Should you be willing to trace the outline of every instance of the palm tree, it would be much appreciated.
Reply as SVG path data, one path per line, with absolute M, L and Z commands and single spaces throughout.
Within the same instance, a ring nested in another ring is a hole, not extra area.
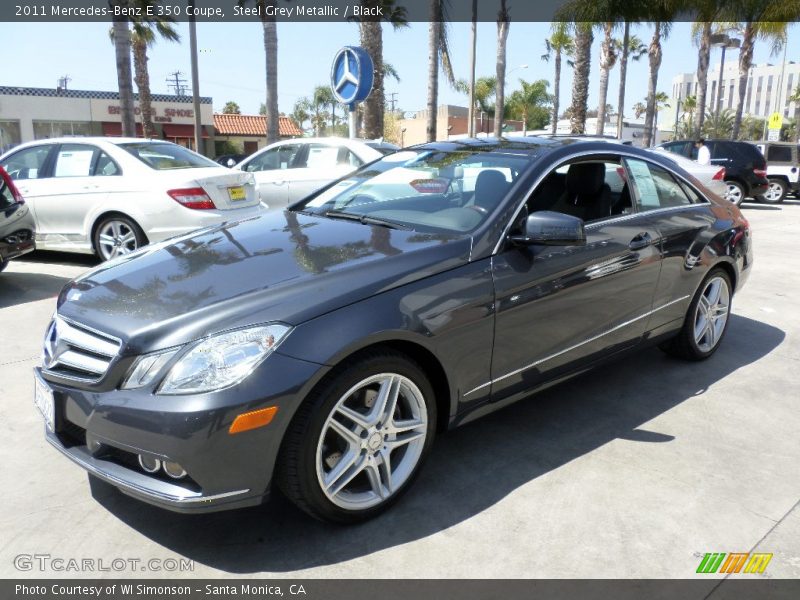
M 663 91 L 659 92 L 655 95 L 655 108 L 653 130 L 652 134 L 653 144 L 656 141 L 658 128 L 657 129 L 658 117 L 659 112 L 665 108 L 670 108 L 669 100 L 669 96 Z
M 438 87 L 438 77 L 440 64 L 448 82 L 455 87 L 456 82 L 451 63 L 448 39 L 448 31 L 446 11 L 447 7 L 445 0 L 431 0 L 428 45 L 429 54 L 428 59 L 427 108 L 426 141 L 435 141 L 437 133 Z
M 739 56 L 739 73 L 738 98 L 732 132 L 732 138 L 737 139 L 741 125 L 746 93 L 746 88 L 753 57 L 754 48 L 756 40 L 768 41 L 771 45 L 771 55 L 776 55 L 783 47 L 786 42 L 787 28 L 787 21 L 792 20 L 791 9 L 797 10 L 799 3 L 795 0 L 742 0 L 737 6 L 739 15 L 743 15 L 747 18 L 736 27 L 742 39 Z
M 661 43 L 668 35 L 671 29 L 671 21 L 675 8 L 674 3 L 670 0 L 663 0 L 655 9 L 656 16 L 661 20 L 654 21 L 654 30 L 648 50 L 649 66 L 648 90 L 643 137 L 643 147 L 650 147 L 653 141 L 652 136 L 654 130 L 657 108 L 657 88 L 658 76 L 663 56 Z
M 646 112 L 647 108 L 646 104 L 641 102 L 637 102 L 633 107 L 634 114 L 636 119 L 638 119 Z
M 710 138 L 727 138 L 732 136 L 733 129 L 735 121 L 735 113 L 730 109 L 724 109 L 722 112 L 710 111 L 706 114 L 702 131 L 703 135 Z
M 608 89 L 608 82 L 610 70 L 614 67 L 617 59 L 617 50 L 613 34 L 616 24 L 613 22 L 604 22 L 603 25 L 604 38 L 600 46 L 600 65 L 599 84 L 598 109 L 596 131 L 597 135 L 603 135 L 606 116 L 606 109 Z
M 647 54 L 647 47 L 636 34 L 630 35 L 630 22 L 625 20 L 623 40 L 621 44 L 622 54 L 620 60 L 620 77 L 618 103 L 617 126 L 617 138 L 621 138 L 624 125 L 624 112 L 626 88 L 627 76 L 627 67 L 629 58 L 634 61 L 638 62 L 641 58 Z
M 494 126 L 494 136 L 497 138 L 501 137 L 503 124 L 504 112 L 504 92 L 506 69 L 506 49 L 510 23 L 506 0 L 500 0 L 500 8 L 498 12 L 497 23 L 497 48 L 496 75 L 497 79 L 496 100 L 496 104 Z
M 126 137 L 132 137 L 136 136 L 133 87 L 131 68 L 131 33 L 127 16 L 115 16 L 113 20 L 112 35 L 115 51 L 122 126 L 122 135 Z M 119 8 L 119 12 L 125 15 L 129 8 L 129 0 L 111 0 L 111 5 Z
M 585 132 L 585 127 L 589 87 L 589 81 L 591 54 L 591 47 L 593 40 L 592 22 L 575 22 L 574 27 L 575 34 L 574 38 L 575 48 L 574 68 L 572 94 L 572 102 L 570 108 L 571 133 L 581 134 Z
M 279 139 L 278 83 L 277 74 L 277 57 L 278 49 L 277 26 L 275 14 L 278 0 L 253 0 L 259 11 L 260 18 L 262 23 L 263 39 L 266 61 L 265 77 L 266 83 L 266 96 L 265 100 L 266 112 L 266 139 L 268 145 Z M 240 6 L 247 4 L 252 0 L 237 0 Z
M 326 107 L 330 105 L 331 109 L 330 118 L 331 116 L 331 130 L 333 131 L 336 125 L 335 109 L 337 102 L 329 85 L 320 85 L 315 87 L 312 96 L 314 105 Z
M 481 132 L 483 132 L 483 114 L 485 113 L 489 116 L 493 116 L 495 112 L 495 106 L 489 100 L 495 96 L 497 85 L 497 80 L 493 75 L 488 77 L 480 77 L 475 81 L 474 90 L 475 105 L 474 108 L 480 112 Z M 469 96 L 469 85 L 466 80 L 462 79 L 455 82 L 454 89 Z
M 694 42 L 698 45 L 697 84 L 696 92 L 698 113 L 697 126 L 698 131 L 702 130 L 705 115 L 707 98 L 707 85 L 711 48 L 710 38 L 713 24 L 718 20 L 723 6 L 719 0 L 701 0 L 696 4 L 698 21 L 692 25 L 692 35 Z
M 551 124 L 551 133 L 556 134 L 559 110 L 561 69 L 563 56 L 572 56 L 574 49 L 574 41 L 570 33 L 569 24 L 565 22 L 557 22 L 552 24 L 550 37 L 545 42 L 547 53 L 541 56 L 542 60 L 549 61 L 550 57 L 554 56 L 554 66 L 555 70 L 554 77 L 553 108 Z
M 373 62 L 373 84 L 372 91 L 363 104 L 363 118 L 364 136 L 368 138 L 378 138 L 383 136 L 385 104 L 384 83 L 385 72 L 383 58 L 382 22 L 373 18 L 358 19 L 361 46 L 367 51 Z M 383 15 L 383 20 L 389 22 L 395 30 L 408 26 L 406 8 L 395 5 L 395 0 L 361 0 L 361 5 L 368 9 L 379 9 Z
M 800 86 L 799 84 L 788 98 L 789 102 L 794 102 L 795 106 L 794 111 L 795 131 L 794 142 L 800 142 Z
M 302 97 L 296 101 L 292 113 L 292 117 L 299 125 L 300 129 L 304 129 L 304 123 L 311 118 L 310 112 L 312 109 L 311 101 L 306 97 Z
M 153 122 L 153 115 L 147 53 L 149 47 L 153 45 L 157 36 L 168 41 L 179 41 L 180 37 L 174 27 L 174 18 L 170 16 L 145 16 L 149 15 L 157 15 L 159 11 L 160 0 L 133 0 L 133 4 L 144 17 L 134 17 L 131 41 L 133 56 L 134 76 L 138 91 L 143 133 L 145 138 L 156 138 L 156 131 Z
M 698 104 L 696 95 L 689 95 L 684 99 L 682 104 L 683 110 L 683 116 L 688 116 L 688 122 L 684 130 L 684 135 L 680 136 L 683 138 L 689 138 L 694 137 L 694 123 L 693 121 L 694 113 L 697 109 Z M 676 130 L 676 138 L 678 138 Z
M 225 103 L 225 104 L 222 110 L 222 114 L 242 114 L 239 105 L 234 101 L 229 101 Z
M 534 82 L 530 82 L 520 79 L 521 89 L 512 93 L 508 101 L 509 112 L 514 114 L 514 116 L 521 116 L 524 128 L 523 135 L 527 135 L 528 126 L 533 113 L 537 111 L 541 114 L 543 107 L 550 103 L 552 97 L 547 91 L 549 84 L 548 80 L 542 79 Z

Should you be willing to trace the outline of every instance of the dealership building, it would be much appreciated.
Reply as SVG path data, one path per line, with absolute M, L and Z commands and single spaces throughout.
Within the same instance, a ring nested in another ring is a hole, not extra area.
M 22 142 L 64 136 L 121 136 L 122 130 L 120 112 L 119 93 L 115 92 L 65 89 L 0 86 L 0 151 L 4 151 Z M 194 147 L 194 109 L 191 96 L 152 94 L 153 119 L 159 138 L 174 142 L 190 148 Z M 200 97 L 200 117 L 203 138 L 208 140 L 206 148 L 214 150 L 214 118 L 211 97 Z M 142 136 L 137 94 L 135 94 L 136 106 L 137 135 Z

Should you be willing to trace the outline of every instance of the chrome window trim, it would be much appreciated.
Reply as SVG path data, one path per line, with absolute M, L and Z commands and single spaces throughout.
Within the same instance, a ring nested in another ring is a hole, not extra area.
M 690 295 L 685 295 L 644 313 L 634 318 L 619 324 L 606 331 L 600 333 L 585 340 L 537 360 L 525 366 L 493 379 L 465 393 L 462 397 L 464 398 L 477 391 L 507 378 L 518 374 L 587 344 L 597 340 L 607 335 L 634 323 L 672 305 L 690 298 Z
M 577 152 L 552 162 L 544 169 L 540 175 L 523 196 L 522 200 L 505 226 L 491 254 L 493 256 L 498 254 L 507 238 L 511 227 L 518 219 L 529 197 L 548 175 L 556 168 L 574 159 L 592 155 L 617 155 L 621 157 L 630 158 L 653 164 L 669 172 L 673 177 L 677 177 L 679 182 L 685 182 L 684 177 L 678 173 L 670 166 L 665 166 L 648 158 L 624 151 L 619 151 L 613 148 L 606 152 L 594 149 Z M 701 205 L 693 204 L 677 207 L 668 207 L 645 211 L 638 211 L 633 213 L 586 224 L 586 227 L 603 225 L 644 215 L 661 214 L 672 211 L 677 208 L 684 209 L 696 206 L 707 206 L 708 202 Z M 702 199 L 705 195 L 696 190 L 694 186 L 690 185 Z

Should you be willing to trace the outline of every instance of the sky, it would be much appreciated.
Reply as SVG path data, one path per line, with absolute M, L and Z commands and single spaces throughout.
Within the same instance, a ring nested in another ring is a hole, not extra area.
M 117 90 L 115 58 L 106 23 L 29 23 L 12 25 L 5 23 L 0 25 L 5 49 L 14 49 L 4 62 L 0 84 L 16 86 L 56 87 L 59 76 L 70 76 L 69 88 L 111 91 Z M 244 114 L 255 114 L 264 100 L 265 62 L 262 30 L 259 23 L 197 23 L 201 96 L 212 96 L 214 109 L 219 112 L 227 101 L 236 101 Z M 290 114 L 297 99 L 309 95 L 316 85 L 329 84 L 330 64 L 340 46 L 358 44 L 358 26 L 347 23 L 278 23 L 279 65 L 279 110 Z M 397 31 L 384 24 L 384 59 L 395 67 L 402 81 L 386 80 L 386 95 L 396 91 L 397 107 L 407 112 L 425 109 L 427 74 L 427 23 L 416 23 Z M 508 42 L 506 95 L 519 87 L 519 78 L 529 81 L 541 79 L 553 80 L 553 65 L 541 59 L 551 24 L 511 22 Z M 180 43 L 160 41 L 151 48 L 149 65 L 152 93 L 171 93 L 165 81 L 170 73 L 180 70 L 190 82 L 188 23 L 178 23 Z M 697 52 L 690 40 L 690 23 L 676 23 L 665 43 L 658 88 L 670 94 L 672 76 L 696 70 Z M 449 36 L 455 73 L 458 78 L 468 78 L 470 23 L 451 23 Z M 495 75 L 496 24 L 478 23 L 477 76 Z M 644 99 L 647 89 L 648 66 L 646 57 L 629 65 L 626 102 L 628 116 L 634 103 Z M 589 101 L 590 109 L 598 105 L 598 59 L 600 32 L 595 34 Z M 466 96 L 453 90 L 441 78 L 439 102 L 466 106 Z M 561 87 L 561 108 L 567 108 L 571 97 L 572 69 L 564 64 Z M 788 60 L 800 61 L 800 36 L 792 35 L 800 30 L 795 23 L 789 33 Z M 766 43 L 756 44 L 755 63 L 779 62 L 782 57 L 770 58 Z M 616 107 L 619 71 L 616 66 L 610 76 L 608 101 Z M 648 43 L 653 28 L 644 24 L 633 27 L 633 32 Z M 712 52 L 712 66 L 719 63 L 719 49 Z M 738 52 L 728 52 L 728 59 L 737 60 Z

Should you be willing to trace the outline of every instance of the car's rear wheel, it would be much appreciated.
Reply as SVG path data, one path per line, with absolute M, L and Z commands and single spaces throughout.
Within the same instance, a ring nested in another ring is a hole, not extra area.
M 140 227 L 131 218 L 121 215 L 113 215 L 103 219 L 95 228 L 93 239 L 94 248 L 99 257 L 104 261 L 132 252 L 147 243 L 146 238 Z
M 760 201 L 767 204 L 777 204 L 783 202 L 787 192 L 788 187 L 786 183 L 779 179 L 770 179 L 768 189 L 765 193 L 759 196 Z
M 436 426 L 434 391 L 422 369 L 402 354 L 381 351 L 371 356 L 350 361 L 316 387 L 298 411 L 283 441 L 276 474 L 276 482 L 285 495 L 302 509 L 316 518 L 337 523 L 353 523 L 375 516 L 392 505 L 411 484 L 431 446 Z
M 714 268 L 706 277 L 689 306 L 682 329 L 676 337 L 662 344 L 661 349 L 671 355 L 690 360 L 702 360 L 711 356 L 718 348 L 727 330 L 732 298 L 732 287 L 729 275 L 722 268 Z
M 743 186 L 739 183 L 735 181 L 725 181 L 728 188 L 726 195 L 726 199 L 732 202 L 737 206 L 741 205 L 745 198 L 746 193 Z

